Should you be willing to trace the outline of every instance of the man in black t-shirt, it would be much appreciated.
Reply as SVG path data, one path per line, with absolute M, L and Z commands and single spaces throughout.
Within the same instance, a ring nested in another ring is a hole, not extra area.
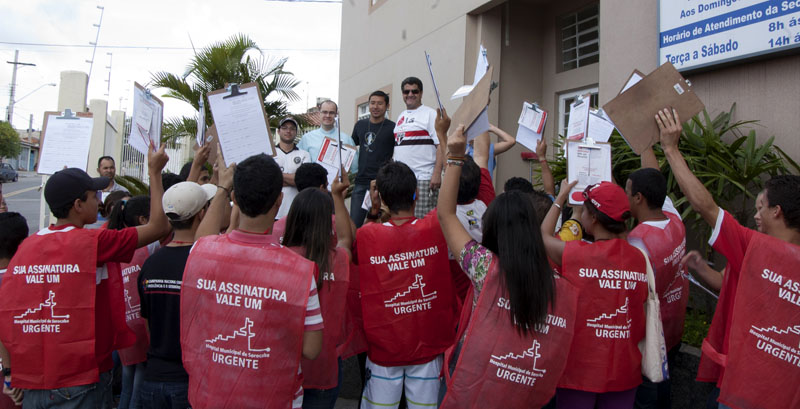
M 163 208 L 174 231 L 174 236 L 171 242 L 158 250 L 146 260 L 142 267 L 138 281 L 142 317 L 146 319 L 150 336 L 150 346 L 147 353 L 147 363 L 138 401 L 146 408 L 185 408 L 190 406 L 188 400 L 188 375 L 183 366 L 180 342 L 180 296 L 183 273 L 198 227 L 206 212 L 208 203 L 214 196 L 219 186 L 208 184 L 201 186 L 193 182 L 181 182 L 168 189 L 163 196 Z
M 352 138 L 360 150 L 358 158 L 358 170 L 351 197 L 351 217 L 357 228 L 363 224 L 367 211 L 361 207 L 365 194 L 369 189 L 370 181 L 375 179 L 379 168 L 392 159 L 395 144 L 393 131 L 395 126 L 394 122 L 386 118 L 385 114 L 389 106 L 389 97 L 384 91 L 374 91 L 369 98 L 370 118 L 360 120 L 355 124 L 352 134 Z

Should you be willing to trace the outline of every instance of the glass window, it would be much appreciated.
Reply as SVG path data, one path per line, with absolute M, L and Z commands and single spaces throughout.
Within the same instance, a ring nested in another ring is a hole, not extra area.
M 599 62 L 599 5 L 595 4 L 575 13 L 559 18 L 561 38 L 560 71 L 564 71 Z

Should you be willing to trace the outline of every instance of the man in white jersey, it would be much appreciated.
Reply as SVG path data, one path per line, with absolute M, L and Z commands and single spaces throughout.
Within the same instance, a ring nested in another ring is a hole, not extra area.
M 421 218 L 434 208 L 438 198 L 438 190 L 441 184 L 441 176 L 444 154 L 444 147 L 440 145 L 435 129 L 436 110 L 421 104 L 423 87 L 422 83 L 417 77 L 408 77 L 400 84 L 407 109 L 400 113 L 394 129 L 395 145 L 393 160 L 405 163 L 415 173 L 418 188 L 416 200 L 415 217 Z
M 275 160 L 281 169 L 283 176 L 283 188 L 282 186 L 283 200 L 275 218 L 281 218 L 287 214 L 294 198 L 298 192 L 294 180 L 296 170 L 301 164 L 311 162 L 310 156 L 307 151 L 299 149 L 294 143 L 297 133 L 299 127 L 297 122 L 294 118 L 289 116 L 284 118 L 280 121 L 278 130 L 279 142 L 277 146 Z

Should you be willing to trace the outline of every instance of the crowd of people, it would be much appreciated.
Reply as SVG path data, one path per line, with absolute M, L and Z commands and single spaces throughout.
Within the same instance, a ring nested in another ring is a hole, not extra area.
M 163 146 L 148 153 L 149 196 L 132 196 L 114 182 L 114 158 L 100 158 L 97 179 L 74 167 L 50 176 L 43 193 L 56 222 L 30 236 L 24 218 L 15 212 L 0 213 L 0 356 L 5 380 L 0 408 L 21 405 L 25 408 L 334 408 L 342 385 L 344 360 L 358 355 L 363 389 L 360 408 L 671 408 L 669 373 L 680 345 L 689 292 L 687 267 L 721 293 L 696 378 L 718 386 L 708 401 L 708 408 L 796 407 L 797 363 L 757 346 L 746 347 L 740 334 L 764 316 L 779 318 L 778 327 L 797 319 L 797 306 L 765 297 L 754 280 L 786 283 L 788 291 L 800 292 L 790 281 L 800 261 L 800 176 L 773 176 L 755 201 L 757 232 L 744 227 L 717 205 L 677 150 L 682 127 L 676 111 L 666 108 L 655 116 L 662 149 L 678 185 L 694 211 L 714 228 L 709 243 L 729 260 L 724 272 L 713 271 L 696 251 L 687 250 L 686 231 L 652 149 L 641 154 L 641 169 L 631 174 L 623 186 L 608 181 L 586 187 L 580 205 L 567 206 L 575 182 L 561 181 L 558 191 L 547 163 L 547 145 L 544 138 L 537 147 L 544 189 L 536 191 L 529 180 L 511 177 L 498 195 L 491 179 L 496 157 L 514 145 L 514 137 L 496 128 L 467 142 L 465 124 L 452 124 L 446 112 L 422 105 L 423 82 L 411 76 L 400 84 L 406 108 L 394 122 L 386 118 L 390 96 L 379 90 L 369 96 L 369 117 L 356 122 L 351 136 L 335 128 L 338 107 L 332 100 L 321 103 L 321 127 L 297 139 L 299 121 L 289 116 L 279 121 L 275 158 L 260 153 L 227 168 L 220 156 L 209 173 L 210 146 L 202 147 L 180 175 L 161 174 L 168 160 Z M 642 343 L 652 341 L 645 306 L 652 288 L 660 304 L 658 314 L 663 330 L 665 379 L 655 383 L 643 375 Z M 325 137 L 359 146 L 349 210 L 345 200 L 350 183 L 344 167 L 331 184 L 326 169 L 315 162 Z M 112 393 L 114 367 L 122 368 L 122 386 L 118 404 Z

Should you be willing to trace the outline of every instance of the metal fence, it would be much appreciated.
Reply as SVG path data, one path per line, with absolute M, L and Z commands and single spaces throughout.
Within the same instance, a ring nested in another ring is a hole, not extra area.
M 144 184 L 149 184 L 149 180 L 145 155 L 133 148 L 128 142 L 130 134 L 131 118 L 126 118 L 124 128 L 122 150 L 122 158 L 119 165 L 118 173 L 123 176 L 131 176 L 141 180 Z M 178 174 L 183 166 L 192 156 L 192 150 L 193 138 L 186 137 L 177 141 L 174 148 L 167 147 L 166 152 L 170 159 L 164 170 L 173 173 Z

